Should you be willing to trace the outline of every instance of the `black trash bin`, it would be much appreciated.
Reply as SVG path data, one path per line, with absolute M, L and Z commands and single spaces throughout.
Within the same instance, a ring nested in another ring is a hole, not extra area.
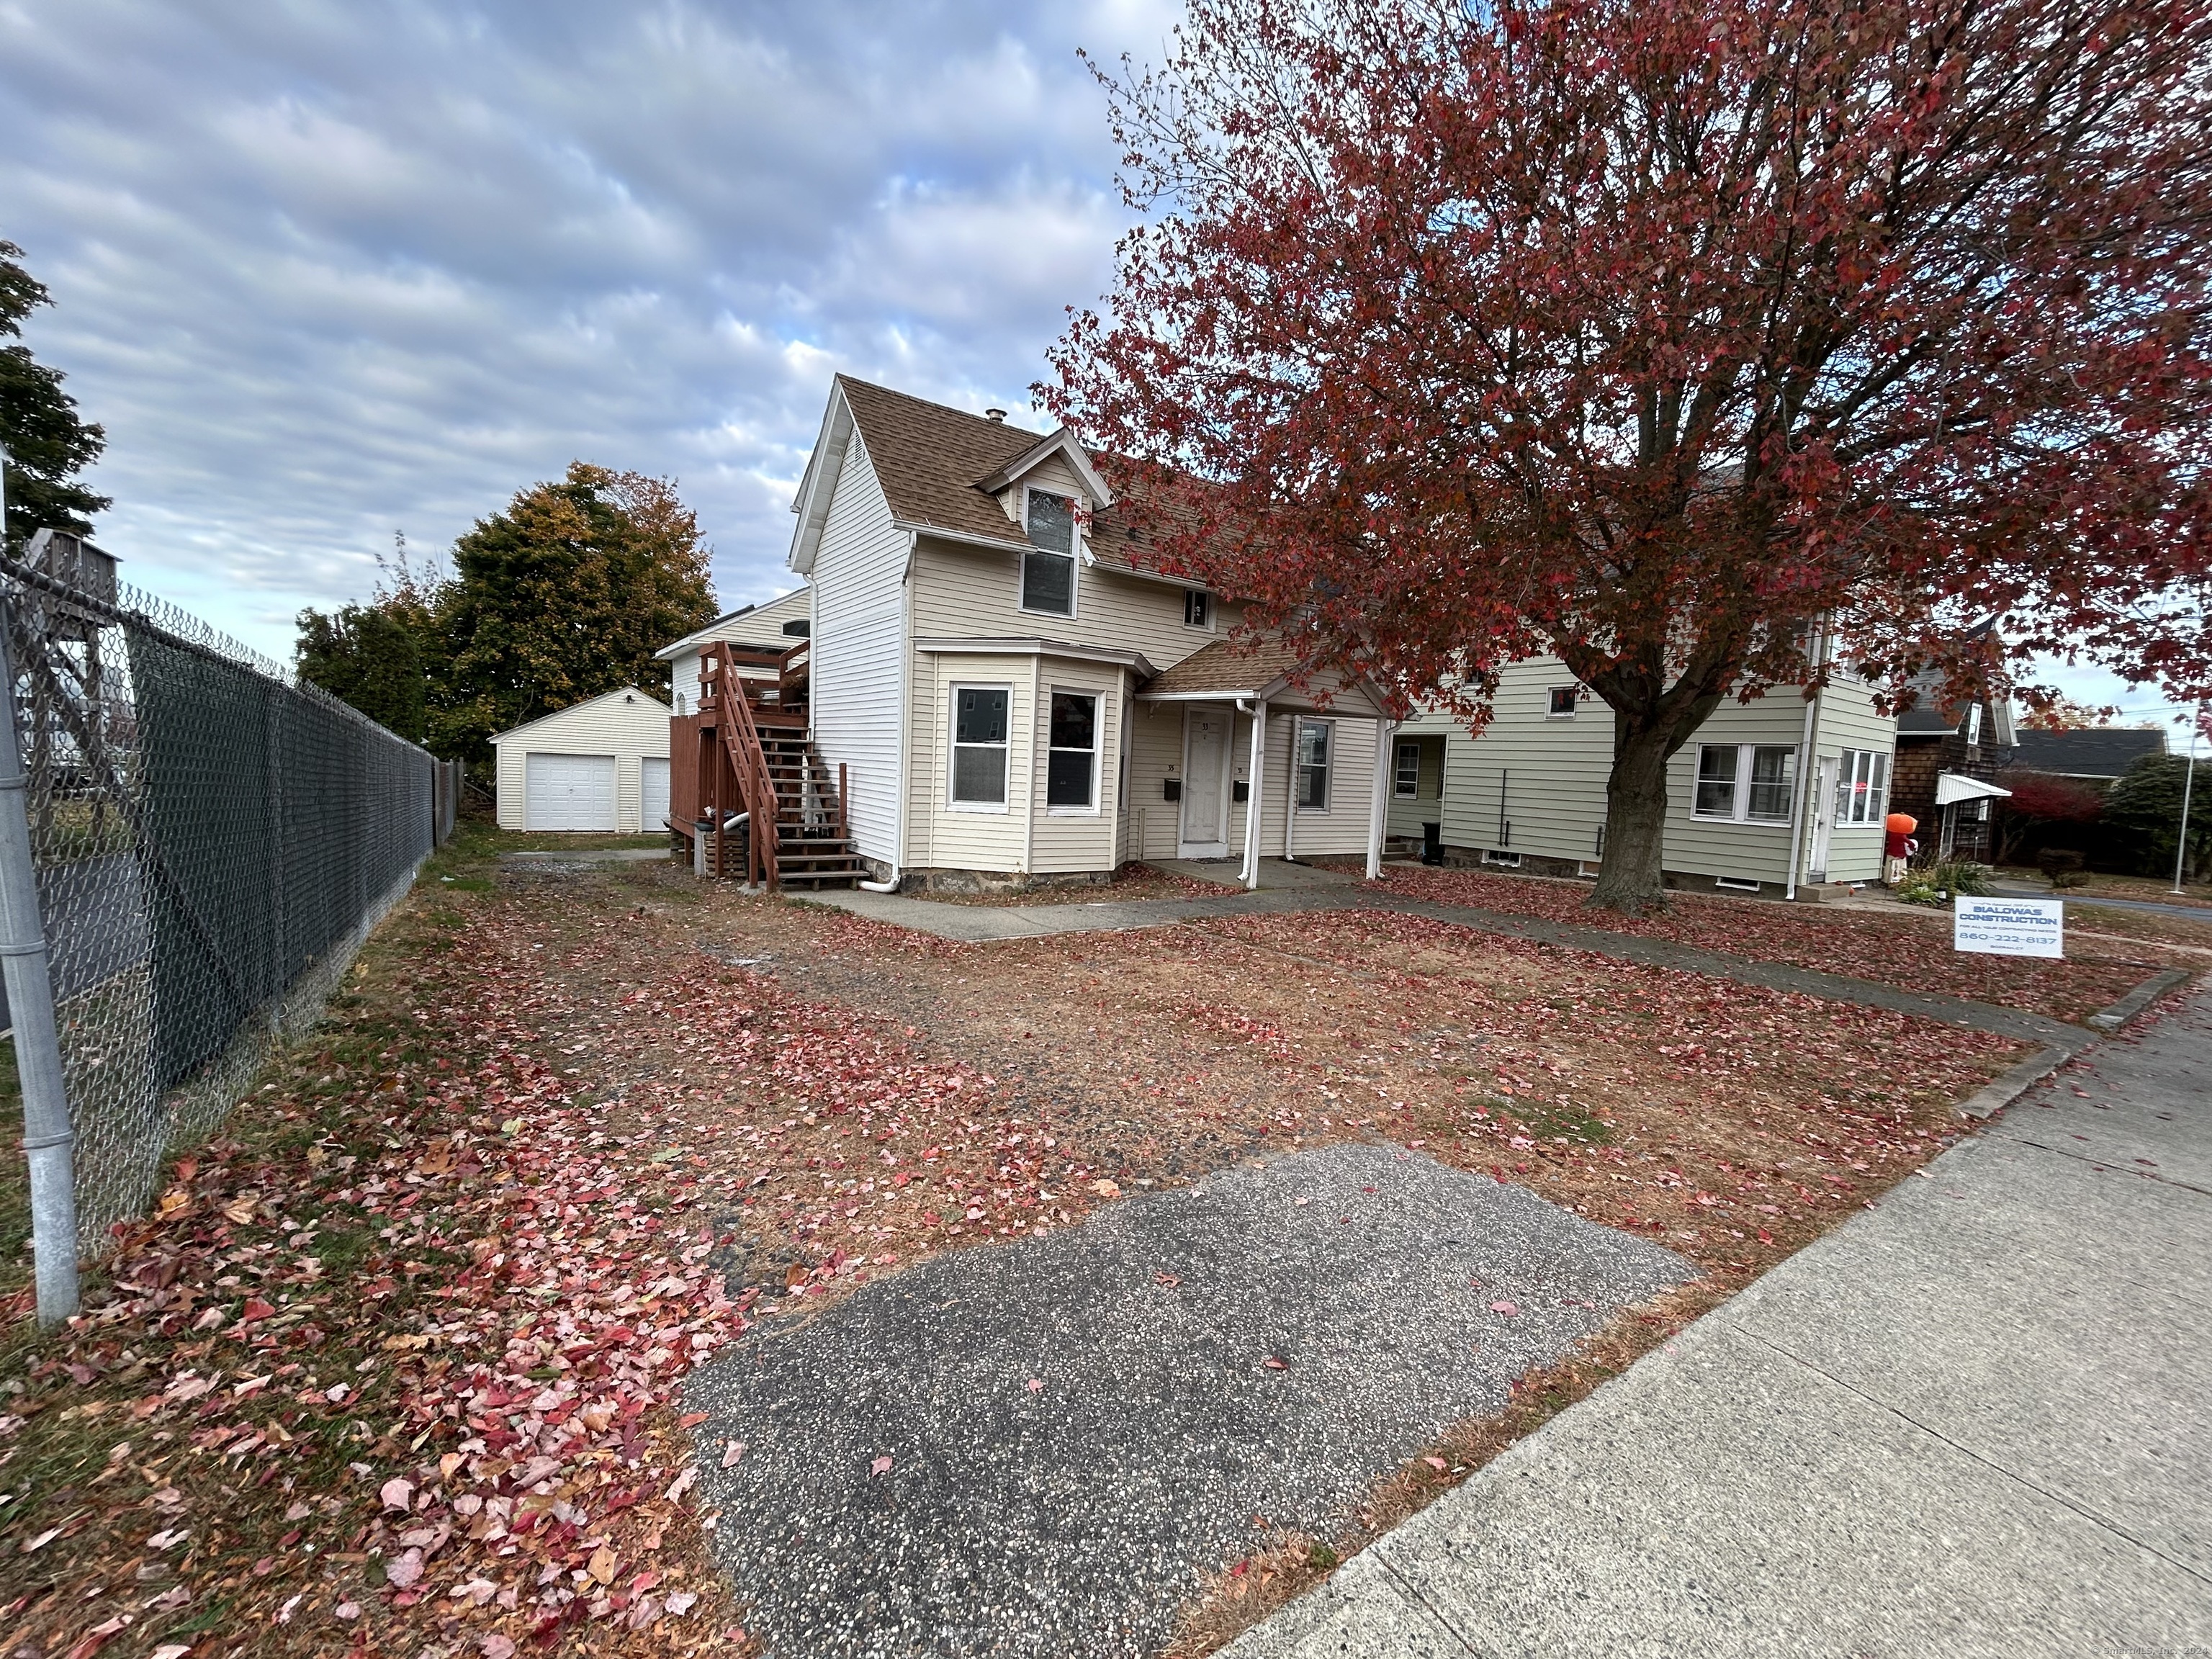
M 1422 861 L 1425 865 L 1437 866 L 1443 864 L 1443 854 L 1440 823 L 1424 823 Z

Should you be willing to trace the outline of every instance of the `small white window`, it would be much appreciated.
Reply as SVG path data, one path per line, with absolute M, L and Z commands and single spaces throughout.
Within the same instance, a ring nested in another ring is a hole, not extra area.
M 1185 595 L 1185 625 L 1194 629 L 1211 630 L 1210 594 L 1201 590 L 1187 590 Z
M 1395 793 L 1401 798 L 1418 798 L 1419 792 L 1420 762 L 1420 746 L 1417 741 L 1401 741 L 1396 746 L 1395 763 Z
M 1980 742 L 1983 721 L 1983 706 L 1978 700 L 1969 708 L 1966 724 L 1966 742 L 1969 746 L 1977 745 Z
M 1052 694 L 1049 716 L 1047 808 L 1060 811 L 1095 811 L 1097 749 L 1097 696 L 1093 694 L 1054 690 Z
M 1754 879 L 1728 876 L 1715 877 L 1715 886 L 1722 890 L 1757 894 L 1761 890 L 1762 884 Z
M 1693 815 L 1705 818 L 1762 823 L 1787 823 L 1794 796 L 1795 749 L 1785 745 L 1701 744 L 1694 787 Z
M 1329 795 L 1330 739 L 1332 728 L 1329 722 L 1302 720 L 1297 724 L 1296 749 L 1297 804 L 1301 810 L 1322 811 L 1328 810 Z
M 954 725 L 951 801 L 957 807 L 1003 810 L 1006 803 L 1010 688 L 1006 686 L 955 686 L 954 690 Z
M 1581 695 L 1581 687 L 1577 685 L 1553 688 L 1549 690 L 1547 716 L 1553 718 L 1566 718 L 1574 716 Z
M 1834 821 L 1838 827 L 1883 824 L 1887 812 L 1887 791 L 1890 758 L 1887 751 L 1845 750 L 1839 757 Z
M 1032 548 L 1023 556 L 1021 609 L 1059 616 L 1073 616 L 1075 610 L 1074 512 L 1073 501 L 1066 496 L 1031 489 L 1026 495 L 1026 529 Z
M 1483 853 L 1480 861 L 1503 868 L 1516 869 L 1521 866 L 1522 858 L 1519 853 L 1489 848 Z

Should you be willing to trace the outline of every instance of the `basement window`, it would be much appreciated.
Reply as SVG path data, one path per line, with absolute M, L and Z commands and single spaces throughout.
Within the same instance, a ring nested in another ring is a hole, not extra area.
M 1718 876 L 1714 878 L 1716 888 L 1726 890 L 1756 894 L 1761 890 L 1761 884 L 1758 880 L 1727 876 Z
M 1522 855 L 1515 852 L 1492 849 L 1483 852 L 1481 862 L 1503 868 L 1518 869 L 1522 863 Z

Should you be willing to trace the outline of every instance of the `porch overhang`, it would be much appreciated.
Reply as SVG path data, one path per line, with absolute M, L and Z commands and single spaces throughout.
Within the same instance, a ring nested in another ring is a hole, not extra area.
M 961 654 L 1045 656 L 1124 667 L 1147 679 L 1158 672 L 1140 652 L 1070 642 L 1039 636 L 933 636 L 915 638 L 913 648 L 926 654 Z

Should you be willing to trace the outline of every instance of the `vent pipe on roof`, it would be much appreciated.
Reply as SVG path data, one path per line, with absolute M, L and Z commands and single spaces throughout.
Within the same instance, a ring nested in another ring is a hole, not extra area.
M 985 409 L 984 413 L 986 418 L 994 422 L 1003 422 L 1006 416 L 1008 411 L 1000 408 L 993 407 Z

